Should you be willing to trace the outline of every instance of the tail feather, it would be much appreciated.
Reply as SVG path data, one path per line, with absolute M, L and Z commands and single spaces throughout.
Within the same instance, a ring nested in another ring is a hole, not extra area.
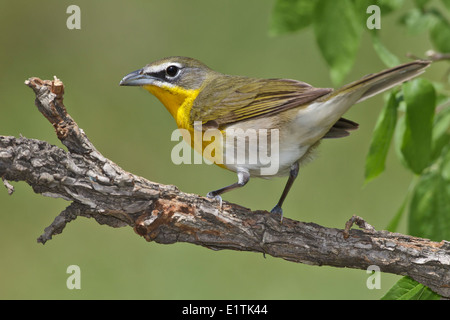
M 326 95 L 317 100 L 321 102 L 315 105 L 315 118 L 314 126 L 330 126 L 323 138 L 335 138 L 344 137 L 349 135 L 348 131 L 356 129 L 358 125 L 345 119 L 341 116 L 353 105 L 385 91 L 417 76 L 424 72 L 426 68 L 430 65 L 431 61 L 426 61 L 419 60 L 408 63 L 373 74 L 368 75 Z
M 375 95 L 390 89 L 395 86 L 413 78 L 423 73 L 428 66 L 430 65 L 431 61 L 417 60 L 412 62 L 404 64 L 382 71 L 378 73 L 369 75 L 361 79 L 347 85 L 336 91 L 345 91 L 358 86 L 365 87 L 368 88 L 357 101 L 356 103 L 363 101 Z

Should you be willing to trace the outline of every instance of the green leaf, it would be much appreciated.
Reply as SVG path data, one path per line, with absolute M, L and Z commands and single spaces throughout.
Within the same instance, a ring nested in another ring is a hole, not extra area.
M 352 2 L 340 0 L 338 1 L 318 0 L 315 7 L 313 25 L 317 43 L 322 54 L 327 63 L 330 67 L 330 74 L 332 81 L 336 84 L 341 83 L 350 70 L 354 62 L 360 41 L 362 28 Z
M 401 143 L 400 150 L 407 165 L 414 173 L 419 174 L 429 165 L 431 157 L 431 145 L 432 129 L 435 105 L 436 95 L 433 85 L 427 80 L 419 78 L 403 84 L 403 94 L 406 107 L 404 126 L 404 130 Z
M 443 150 L 442 155 L 441 171 L 442 177 L 446 182 L 447 184 L 447 189 L 450 182 L 450 146 L 447 146 L 447 150 L 445 149 Z M 450 191 L 447 192 L 450 193 Z
M 381 42 L 378 35 L 378 33 L 374 28 L 374 32 L 372 32 L 372 42 L 374 49 L 384 64 L 390 68 L 400 65 L 400 61 L 397 56 L 396 56 L 387 49 Z
M 436 159 L 441 153 L 444 147 L 450 144 L 450 107 L 447 107 L 440 112 L 436 114 L 434 123 L 433 127 L 432 142 L 432 160 Z M 450 98 L 448 98 L 448 102 L 443 103 L 450 103 Z
M 405 133 L 406 129 L 405 118 L 404 116 L 399 118 L 397 123 L 396 128 L 394 135 L 395 147 L 395 151 L 402 165 L 409 169 L 409 167 L 407 161 L 406 161 L 401 149 L 403 141 L 403 137 Z M 404 108 L 401 108 L 405 105 L 403 101 L 398 109 L 400 110 Z
M 316 1 L 312 0 L 277 0 L 275 4 L 271 18 L 270 27 L 270 33 L 274 35 L 278 35 L 287 33 L 297 31 L 310 25 L 312 22 L 314 7 Z
M 369 152 L 366 158 L 365 171 L 365 183 L 367 183 L 385 170 L 385 162 L 397 121 L 397 113 L 398 103 L 395 92 L 391 92 L 388 100 L 385 106 L 379 116 L 372 136 L 372 140 L 370 145 Z
M 414 0 L 415 3 L 417 7 L 421 8 L 422 9 L 423 9 L 425 5 L 430 1 L 428 0 Z
M 380 8 L 383 15 L 387 14 L 398 9 L 403 5 L 404 1 L 405 0 L 377 0 L 376 3 Z
M 396 232 L 401 218 L 402 217 L 407 205 L 409 202 L 411 194 L 415 184 L 415 180 L 414 178 L 412 182 L 411 182 L 406 195 L 401 205 L 394 216 L 389 223 L 385 229 L 391 232 Z
M 442 0 L 443 4 L 445 5 L 448 10 L 450 10 L 450 0 Z
M 440 296 L 427 287 L 408 277 L 402 277 L 380 300 L 439 300 Z
M 439 14 L 437 21 L 434 25 L 430 32 L 430 39 L 435 49 L 442 53 L 450 53 L 450 25 L 443 16 Z
M 432 29 L 437 22 L 436 16 L 428 12 L 421 10 L 417 8 L 413 8 L 404 14 L 400 19 L 400 23 L 404 25 L 407 29 L 409 34 L 413 35 L 417 35 L 426 31 Z
M 450 240 L 450 178 L 447 171 L 450 164 L 450 145 L 443 149 L 441 156 L 430 170 L 421 176 L 416 186 L 411 200 L 409 212 L 408 231 L 411 235 L 430 239 L 435 241 Z
M 397 212 L 391 220 L 386 228 L 386 230 L 390 231 L 391 232 L 396 232 L 401 218 L 402 217 L 405 210 L 408 199 L 406 196 Z

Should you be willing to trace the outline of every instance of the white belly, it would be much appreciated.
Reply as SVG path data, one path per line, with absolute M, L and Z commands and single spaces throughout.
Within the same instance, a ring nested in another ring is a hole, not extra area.
M 255 119 L 229 126 L 227 130 L 233 130 L 239 138 L 246 141 L 245 161 L 237 161 L 238 147 L 235 139 L 225 139 L 224 146 L 224 166 L 233 171 L 247 171 L 252 176 L 268 178 L 288 175 L 292 164 L 298 161 L 302 164 L 312 159 L 314 149 L 319 143 L 321 139 L 329 130 L 350 107 L 356 101 L 357 97 L 345 97 L 335 97 L 327 101 L 314 103 L 305 108 L 287 111 L 285 118 L 289 119 L 280 125 L 278 115 L 261 119 Z M 267 149 L 261 148 L 260 138 L 264 138 L 264 133 L 270 133 L 267 142 Z M 262 134 L 252 134 L 252 130 L 258 133 L 261 127 L 266 129 Z M 225 156 L 228 149 L 233 156 Z M 264 159 L 264 155 L 270 155 L 270 157 Z M 245 126 L 245 130 L 237 130 Z M 277 134 L 271 130 L 279 130 Z

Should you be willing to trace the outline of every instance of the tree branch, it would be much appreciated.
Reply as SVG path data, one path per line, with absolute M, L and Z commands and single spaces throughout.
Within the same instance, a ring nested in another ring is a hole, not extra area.
M 166 244 L 178 242 L 187 242 L 217 250 L 224 249 L 259 252 L 290 261 L 309 264 L 364 269 L 371 265 L 377 265 L 381 271 L 401 275 L 407 275 L 445 297 L 450 297 L 450 241 L 437 242 L 386 231 L 376 231 L 360 217 L 352 217 L 344 230 L 323 227 L 313 223 L 305 223 L 285 218 L 280 222 L 280 218 L 265 211 L 253 211 L 235 204 L 224 202 L 220 209 L 217 201 L 180 191 L 174 186 L 158 184 L 125 171 L 113 162 L 101 155 L 67 112 L 63 102 L 64 85 L 56 77 L 53 81 L 31 78 L 25 82 L 36 94 L 35 105 L 55 128 L 57 135 L 68 151 L 42 141 L 20 137 L 0 136 L 0 175 L 9 193 L 14 190 L 8 181 L 25 181 L 38 193 L 46 196 L 63 198 L 71 203 L 38 238 L 38 242 L 44 243 L 63 231 L 67 223 L 81 216 L 94 218 L 98 223 L 114 227 L 131 226 L 137 234 L 150 241 Z M 349 230 L 354 222 L 365 230 Z

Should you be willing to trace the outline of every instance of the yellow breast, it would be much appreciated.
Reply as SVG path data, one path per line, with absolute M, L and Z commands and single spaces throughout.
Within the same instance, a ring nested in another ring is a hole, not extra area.
M 207 146 L 211 144 L 211 141 L 205 141 L 200 137 L 201 141 L 194 141 L 194 137 L 198 138 L 204 134 L 201 132 L 194 132 L 194 128 L 190 121 L 190 113 L 195 100 L 201 90 L 197 89 L 196 90 L 190 89 L 184 89 L 179 87 L 165 86 L 160 87 L 151 85 L 144 86 L 144 88 L 158 98 L 170 113 L 177 123 L 178 128 L 190 131 L 188 135 L 183 135 L 184 140 L 191 145 L 191 147 L 201 154 L 207 159 L 222 167 L 226 167 L 221 163 L 213 161 L 218 158 L 211 158 L 209 154 L 203 152 Z M 222 142 L 217 142 L 214 149 L 213 156 L 221 158 L 221 152 Z M 214 153 L 218 151 L 218 155 Z

